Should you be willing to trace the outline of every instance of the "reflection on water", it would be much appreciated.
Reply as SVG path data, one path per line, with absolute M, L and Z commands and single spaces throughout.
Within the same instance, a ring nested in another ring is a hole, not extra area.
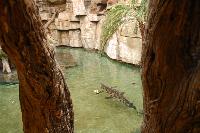
M 75 133 L 131 133 L 138 132 L 138 128 L 140 127 L 142 116 L 138 114 L 136 110 L 129 108 L 125 105 L 115 100 L 111 99 L 105 99 L 108 95 L 104 93 L 99 94 L 95 94 L 93 90 L 100 90 L 100 83 L 106 84 L 110 86 L 117 86 L 120 92 L 125 92 L 125 96 L 132 102 L 134 103 L 138 110 L 142 110 L 142 94 L 141 89 L 140 70 L 129 65 L 121 64 L 106 58 L 96 53 L 90 52 L 85 51 L 81 49 L 59 48 L 57 50 L 57 59 L 63 71 L 67 81 L 69 88 L 71 92 L 73 102 L 75 115 Z M 21 133 L 22 129 L 20 109 L 18 99 L 18 85 L 14 84 L 9 85 L 5 84 L 0 84 L 0 108 L 1 106 L 0 115 L 0 132 L 5 133 Z M 0 81 L 6 81 L 8 79 L 2 78 L 2 74 L 0 74 Z M 8 81 L 14 81 L 16 80 L 11 78 Z

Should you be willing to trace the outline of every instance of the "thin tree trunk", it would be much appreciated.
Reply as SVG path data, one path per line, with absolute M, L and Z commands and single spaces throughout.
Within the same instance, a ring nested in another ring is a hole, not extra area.
M 149 16 L 145 40 L 143 47 L 143 67 L 142 78 L 144 93 L 144 123 L 142 127 L 142 133 L 200 133 L 200 23 L 200 0 L 152 0 L 149 4 Z
M 57 11 L 55 11 L 52 17 L 44 26 L 45 30 L 47 30 L 47 29 L 53 21 L 54 21 L 56 17 Z
M 54 52 L 52 48 L 47 44 L 46 37 L 44 32 L 43 27 L 36 10 L 33 0 L 0 0 L 0 41 L 2 41 L 2 49 L 8 54 L 9 58 L 13 61 L 16 66 L 17 71 L 20 84 L 19 85 L 20 102 L 21 106 L 23 124 L 23 128 L 25 133 L 73 133 L 73 115 L 72 102 L 70 98 L 70 94 L 61 71 L 54 58 Z

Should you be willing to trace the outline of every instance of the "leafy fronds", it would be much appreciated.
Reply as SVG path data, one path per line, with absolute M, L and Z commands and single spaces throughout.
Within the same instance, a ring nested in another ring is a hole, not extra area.
M 142 0 L 140 5 L 138 7 L 136 11 L 135 10 L 136 14 L 136 18 L 140 20 L 141 21 L 146 21 L 147 15 L 148 4 L 148 0 Z
M 126 5 L 122 4 L 118 4 L 114 6 L 108 11 L 108 12 L 106 16 L 106 18 L 104 22 L 102 27 L 101 42 L 100 41 L 101 45 L 101 50 L 103 50 L 105 45 L 106 45 L 107 42 L 112 36 L 123 22 L 124 21 L 123 19 L 130 10 L 131 8 Z
M 137 21 L 144 22 L 146 21 L 147 7 L 148 0 L 142 0 L 140 4 L 141 5 L 137 5 L 137 4 L 136 0 L 132 0 L 128 5 L 121 3 L 122 4 L 117 4 L 112 7 L 111 8 L 108 12 L 106 16 L 106 18 L 103 24 L 102 29 L 100 45 L 102 46 L 100 48 L 101 52 L 104 48 L 108 40 L 110 39 L 120 26 L 122 24 L 125 22 L 136 18 Z

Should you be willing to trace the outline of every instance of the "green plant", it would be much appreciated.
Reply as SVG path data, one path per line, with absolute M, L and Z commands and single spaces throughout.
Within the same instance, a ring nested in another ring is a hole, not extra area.
M 126 4 L 120 3 L 115 5 L 111 7 L 107 14 L 104 22 L 102 28 L 101 38 L 100 43 L 100 50 L 103 51 L 105 46 L 107 42 L 113 35 L 117 30 L 124 22 L 129 21 L 136 18 L 136 19 L 139 23 L 143 22 L 142 23 L 146 21 L 147 7 L 148 0 L 142 0 L 139 6 L 136 2 L 137 1 L 133 0 L 129 3 L 131 4 Z
M 100 42 L 101 46 L 101 50 L 103 50 L 105 45 L 106 45 L 107 42 L 112 36 L 123 22 L 124 20 L 123 21 L 124 15 L 125 17 L 131 8 L 126 5 L 122 4 L 118 4 L 111 7 L 111 8 L 108 12 L 106 16 L 106 18 L 103 24 L 102 29 L 101 39 Z
M 2 49 L 0 49 L 0 59 L 5 58 L 7 58 L 7 56 L 5 52 L 4 53 Z
M 139 21 L 146 22 L 147 16 L 148 2 L 148 0 L 142 0 L 140 4 L 141 5 L 133 4 L 136 2 L 131 2 L 133 3 L 132 6 L 133 10 L 135 14 L 134 16 L 136 17 L 137 21 Z M 132 0 L 134 1 L 136 0 Z

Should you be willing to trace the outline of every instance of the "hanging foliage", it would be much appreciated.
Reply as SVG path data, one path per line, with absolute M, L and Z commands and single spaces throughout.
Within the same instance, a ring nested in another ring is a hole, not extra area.
M 123 18 L 124 18 L 131 8 L 126 5 L 122 4 L 118 4 L 114 6 L 108 11 L 108 12 L 106 16 L 106 18 L 104 22 L 102 27 L 101 42 L 100 41 L 101 46 L 101 50 L 103 50 L 105 45 L 106 45 L 107 42 L 112 36 L 123 22 Z
M 121 25 L 125 22 L 135 19 L 141 24 L 142 23 L 143 25 L 146 20 L 147 8 L 147 6 L 148 0 L 142 0 L 139 6 L 135 0 L 133 0 L 128 4 L 120 3 L 115 5 L 111 7 L 106 16 L 104 23 L 103 23 L 101 36 L 100 45 L 101 45 L 100 50 L 103 51 L 105 47 L 107 42 L 113 35 Z

